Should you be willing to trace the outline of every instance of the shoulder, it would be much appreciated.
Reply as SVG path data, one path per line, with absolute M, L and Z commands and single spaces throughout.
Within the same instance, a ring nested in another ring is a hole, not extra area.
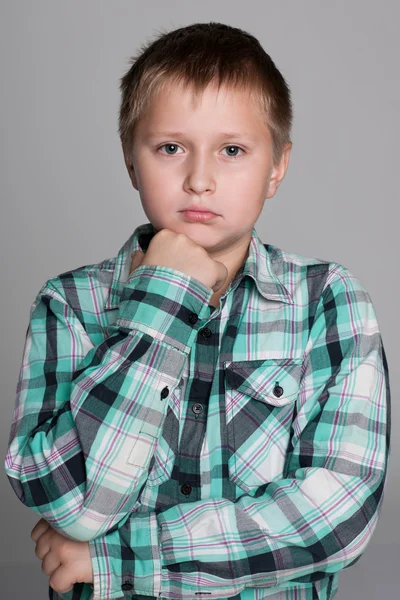
M 112 282 L 115 270 L 117 257 L 107 258 L 97 263 L 87 264 L 65 271 L 51 277 L 44 282 L 40 290 L 38 295 L 47 295 L 52 297 L 57 300 L 62 300 L 72 306 L 74 306 L 79 303 L 79 299 L 87 295 L 99 295 L 103 289 L 106 293 L 109 289 Z
M 327 309 L 332 305 L 335 311 L 352 311 L 352 306 L 357 305 L 357 311 L 368 314 L 370 318 L 377 319 L 370 294 L 363 282 L 358 276 L 345 265 L 327 258 L 315 257 L 289 251 L 270 244 L 264 244 L 269 257 L 269 264 L 274 274 L 290 293 L 294 301 L 312 308 L 312 312 L 316 310 L 318 305 Z
M 300 278 L 310 276 L 315 277 L 319 272 L 324 282 L 321 292 L 335 284 L 337 287 L 344 286 L 353 287 L 368 293 L 364 285 L 357 275 L 346 266 L 342 264 L 327 258 L 315 257 L 289 251 L 270 244 L 264 244 L 270 258 L 271 265 L 276 275 L 284 277 L 290 273 L 292 274 L 297 273 Z

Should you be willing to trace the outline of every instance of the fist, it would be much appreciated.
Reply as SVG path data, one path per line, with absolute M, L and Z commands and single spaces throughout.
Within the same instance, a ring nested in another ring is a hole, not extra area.
M 69 539 L 64 536 L 52 528 L 44 518 L 40 519 L 31 532 L 31 539 L 36 543 L 35 554 L 42 562 L 42 571 L 49 576 L 49 584 L 55 592 L 65 593 L 73 589 L 73 585 L 78 582 L 82 582 L 93 583 L 93 574 L 89 543 Z
M 216 293 L 224 284 L 228 275 L 228 269 L 224 264 L 211 258 L 205 249 L 197 244 L 183 233 L 179 233 L 166 229 L 162 229 L 155 234 L 151 240 L 146 253 L 139 250 L 132 253 L 132 260 L 130 270 L 130 274 L 138 267 L 144 265 L 165 266 L 182 272 L 197 279 Z

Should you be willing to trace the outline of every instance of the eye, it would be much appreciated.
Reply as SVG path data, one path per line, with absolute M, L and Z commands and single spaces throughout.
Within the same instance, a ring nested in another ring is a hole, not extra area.
M 158 149 L 164 148 L 168 148 L 170 150 L 172 147 L 172 151 L 173 150 L 179 147 L 177 144 L 169 143 L 163 145 Z M 174 151 L 172 154 L 168 154 L 170 155 L 174 155 L 175 153 Z
M 245 153 L 245 151 L 241 148 L 239 146 L 233 145 L 229 145 L 224 148 L 224 149 L 227 148 L 230 150 L 235 149 L 241 150 L 240 151 Z M 239 157 L 237 155 L 233 156 L 231 155 L 233 154 L 228 154 L 229 157 L 235 159 Z
M 176 144 L 172 143 L 166 143 L 168 144 L 164 144 L 157 149 L 161 151 L 161 148 L 168 148 L 168 152 L 165 154 L 172 156 L 176 154 L 175 150 L 180 147 Z M 244 153 L 246 152 L 243 149 L 238 146 L 234 145 L 229 145 L 224 148 L 225 149 L 229 149 L 229 151 L 233 149 L 236 149 Z M 236 155 L 229 154 L 227 155 L 231 158 L 236 159 L 239 157 Z

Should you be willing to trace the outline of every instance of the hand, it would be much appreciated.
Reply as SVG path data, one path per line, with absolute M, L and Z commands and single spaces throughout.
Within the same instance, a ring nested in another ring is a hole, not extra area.
M 75 582 L 82 582 L 93 583 L 93 573 L 89 546 L 89 542 L 76 541 L 65 537 L 52 528 L 45 519 L 40 519 L 31 532 L 31 539 L 36 542 L 35 554 L 42 562 L 42 571 L 50 577 L 49 584 L 57 593 L 65 593 L 71 590 Z
M 130 274 L 137 268 L 142 265 L 152 265 L 169 267 L 180 271 L 188 275 L 196 278 L 215 292 L 219 290 L 223 285 L 228 275 L 228 269 L 224 264 L 211 258 L 205 249 L 197 244 L 185 234 L 166 229 L 162 229 L 155 234 L 152 238 L 145 254 L 140 250 L 133 252 L 130 270 Z

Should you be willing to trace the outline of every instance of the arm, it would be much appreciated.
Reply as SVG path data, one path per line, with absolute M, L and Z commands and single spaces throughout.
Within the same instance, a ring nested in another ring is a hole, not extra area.
M 332 272 L 320 299 L 303 358 L 303 371 L 284 477 L 259 488 L 255 495 L 243 494 L 234 502 L 224 499 L 213 499 L 175 505 L 162 511 L 146 514 L 132 513 L 111 533 L 89 542 L 94 576 L 94 600 L 116 598 L 123 594 L 121 587 L 126 581 L 132 585 L 131 594 L 171 597 L 178 599 L 232 597 L 247 587 L 270 588 L 291 580 L 306 582 L 343 569 L 355 562 L 365 549 L 375 528 L 382 499 L 389 451 L 390 431 L 390 396 L 388 367 L 375 313 L 370 297 L 360 282 L 342 267 Z
M 168 404 L 161 393 L 167 386 L 171 392 L 179 383 L 185 360 L 197 335 L 196 327 L 189 321 L 189 315 L 195 312 L 202 319 L 213 291 L 198 280 L 172 269 L 156 266 L 141 266 L 132 273 L 124 288 L 115 324 L 108 328 L 109 337 L 95 346 L 76 314 L 62 296 L 62 288 L 49 281 L 42 288 L 32 306 L 17 389 L 17 396 L 5 464 L 6 474 L 19 500 L 49 522 L 56 531 L 75 540 L 86 541 L 104 534 L 130 512 L 148 475 L 147 469 L 163 425 Z

